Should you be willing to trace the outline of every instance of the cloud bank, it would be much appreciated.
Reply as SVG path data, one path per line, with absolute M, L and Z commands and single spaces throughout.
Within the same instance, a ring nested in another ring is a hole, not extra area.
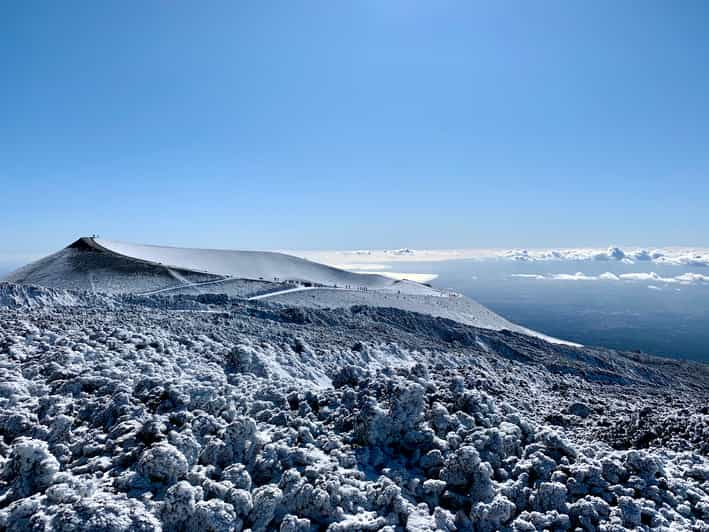
M 621 248 L 614 245 L 607 248 L 511 249 L 458 249 L 436 250 L 416 250 L 407 248 L 388 250 L 322 251 L 290 252 L 296 255 L 335 266 L 358 264 L 398 262 L 434 262 L 465 259 L 480 260 L 505 260 L 535 262 L 562 261 L 578 261 L 615 262 L 628 264 L 647 263 L 696 267 L 709 267 L 709 248 L 681 248 L 677 247 L 657 248 Z
M 616 282 L 620 281 L 639 282 L 651 282 L 656 289 L 658 284 L 669 284 L 686 285 L 709 284 L 709 275 L 694 273 L 686 273 L 674 276 L 666 277 L 660 275 L 654 272 L 641 272 L 617 274 L 608 272 L 598 275 L 588 275 L 581 272 L 571 274 L 513 274 L 508 277 L 515 278 L 538 280 L 567 281 L 609 281 Z
M 428 273 L 415 273 L 384 271 L 359 271 L 356 273 L 367 274 L 375 274 L 397 280 L 407 280 L 422 283 L 427 283 L 435 280 L 438 276 L 438 274 Z

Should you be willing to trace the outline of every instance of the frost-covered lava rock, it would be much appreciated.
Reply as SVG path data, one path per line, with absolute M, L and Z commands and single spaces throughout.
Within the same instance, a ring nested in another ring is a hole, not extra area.
M 188 531 L 275 530 L 289 531 L 438 530 L 482 531 L 581 530 L 709 530 L 709 411 L 709 369 L 705 365 L 608 350 L 555 344 L 512 332 L 476 328 L 453 321 L 396 309 L 360 306 L 327 310 L 286 306 L 213 295 L 144 296 L 95 294 L 4 285 L 5 309 L 0 311 L 0 530 Z

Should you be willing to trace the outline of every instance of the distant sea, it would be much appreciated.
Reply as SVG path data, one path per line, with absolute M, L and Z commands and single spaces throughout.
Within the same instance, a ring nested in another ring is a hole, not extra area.
M 439 274 L 431 284 L 460 292 L 476 300 L 512 321 L 550 335 L 588 345 L 604 346 L 624 350 L 639 350 L 651 354 L 709 362 L 709 282 L 684 284 L 673 280 L 686 273 L 709 275 L 707 267 L 689 267 L 648 263 L 627 264 L 614 261 L 599 262 L 585 261 L 533 262 L 501 260 L 482 261 L 459 260 L 428 263 L 398 263 L 390 265 L 392 270 Z M 613 276 L 654 273 L 656 280 L 614 280 Z

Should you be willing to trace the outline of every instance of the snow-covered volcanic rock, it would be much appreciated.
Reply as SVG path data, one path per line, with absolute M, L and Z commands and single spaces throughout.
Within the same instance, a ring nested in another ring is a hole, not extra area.
M 4 310 L 0 310 L 0 531 L 241 531 L 367 531 L 687 530 L 709 531 L 709 369 L 706 365 L 608 350 L 555 344 L 508 331 L 494 331 L 393 308 L 362 306 L 333 309 L 304 308 L 216 295 L 107 295 L 5 284 L 0 286 Z
M 134 244 L 89 237 L 82 237 L 59 252 L 23 268 L 6 277 L 6 281 L 45 285 L 57 288 L 75 288 L 114 293 L 138 293 L 152 290 L 154 286 L 178 288 L 193 284 L 230 279 L 304 282 L 321 285 L 342 287 L 349 285 L 358 288 L 381 288 L 391 286 L 396 281 L 377 275 L 360 275 L 285 254 L 271 252 L 195 249 Z M 116 284 L 116 277 L 122 278 L 123 284 Z M 154 278 L 152 283 L 145 278 Z
M 415 283 L 356 275 L 281 254 L 182 250 L 81 239 L 69 247 L 11 274 L 12 283 L 0 283 L 0 531 L 317 531 L 584 531 L 663 530 L 709 531 L 709 367 L 703 364 L 545 341 L 467 299 Z
M 269 300 L 291 305 L 319 308 L 347 308 L 353 305 L 365 305 L 398 308 L 455 320 L 469 325 L 497 330 L 504 329 L 540 337 L 550 341 L 558 341 L 512 323 L 476 302 L 459 294 L 443 291 L 412 281 L 393 279 L 379 275 L 353 273 L 286 254 L 270 252 L 193 249 L 133 244 L 84 236 L 58 252 L 26 266 L 7 276 L 4 280 L 8 282 L 42 286 L 50 288 L 88 291 L 105 294 L 224 294 L 234 297 Z

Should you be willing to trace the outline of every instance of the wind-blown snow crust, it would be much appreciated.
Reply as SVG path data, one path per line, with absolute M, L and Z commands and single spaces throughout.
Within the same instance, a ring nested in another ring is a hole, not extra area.
M 273 252 L 194 249 L 134 244 L 102 239 L 94 239 L 95 244 L 102 248 L 123 256 L 181 269 L 198 271 L 216 275 L 247 279 L 264 279 L 269 280 L 278 279 L 310 282 L 326 285 L 352 285 L 371 288 L 390 286 L 393 281 L 382 276 L 356 274 L 289 255 Z

